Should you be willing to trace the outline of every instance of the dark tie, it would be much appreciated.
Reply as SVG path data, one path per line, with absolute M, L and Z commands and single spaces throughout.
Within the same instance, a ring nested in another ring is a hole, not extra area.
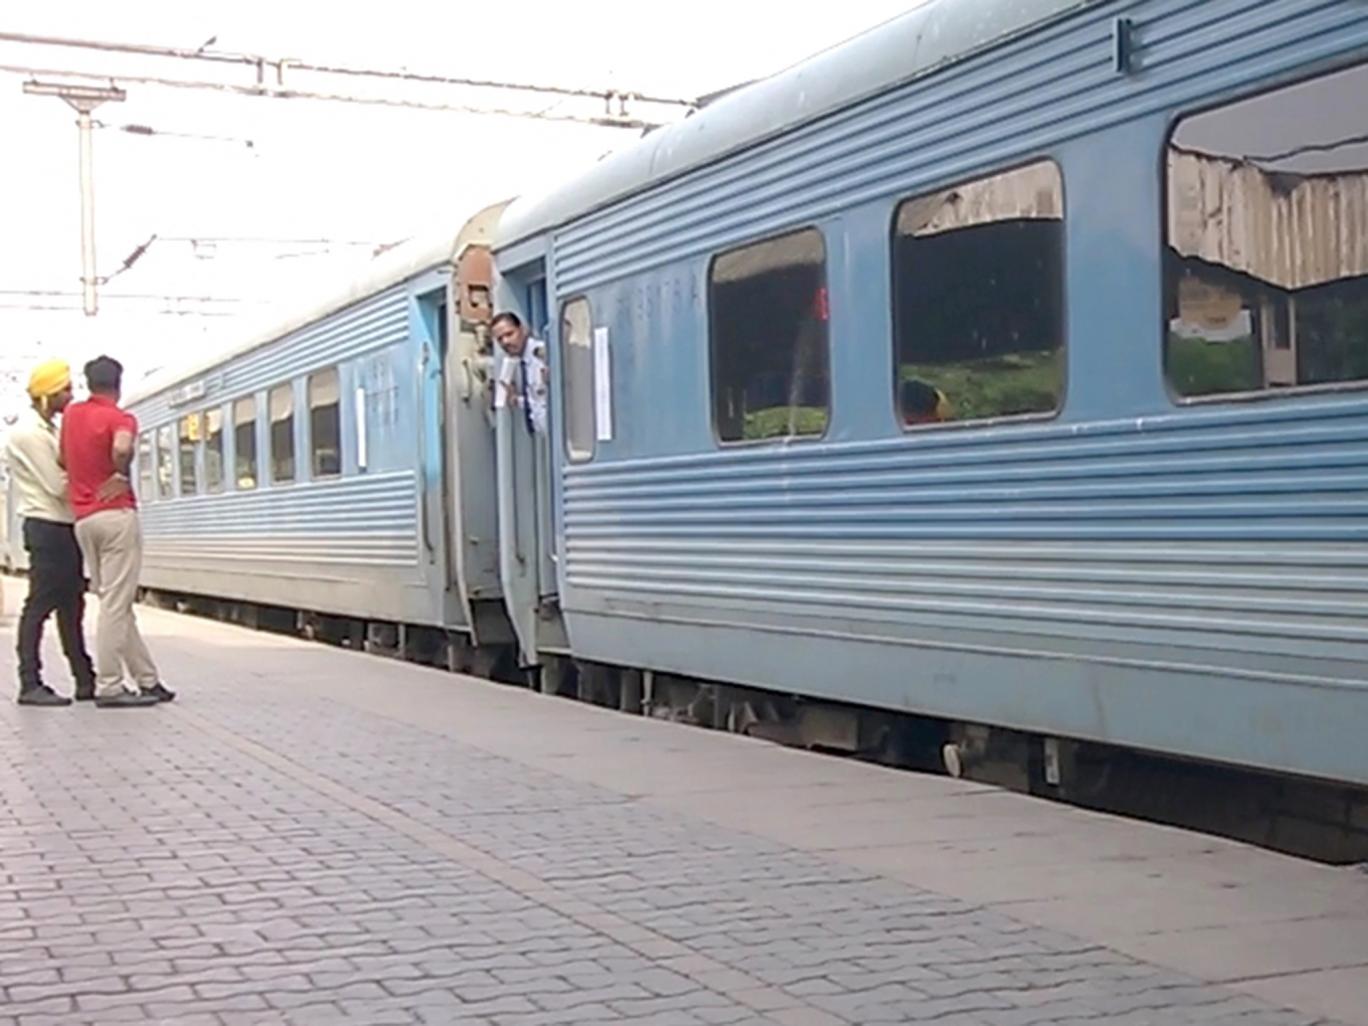
M 528 368 L 524 359 L 519 356 L 519 373 L 521 404 L 526 425 L 529 434 L 535 433 L 532 412 L 530 407 L 528 381 L 527 383 Z

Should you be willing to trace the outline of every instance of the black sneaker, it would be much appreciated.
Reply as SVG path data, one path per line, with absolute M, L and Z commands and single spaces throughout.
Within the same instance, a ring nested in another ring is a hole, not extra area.
M 53 692 L 48 686 L 40 684 L 26 688 L 21 690 L 17 700 L 20 705 L 55 707 L 70 706 L 72 699 Z
M 104 695 L 97 695 L 94 700 L 96 706 L 100 708 L 124 708 L 156 706 L 161 701 L 154 696 L 134 691 L 123 690 L 117 693 Z
M 173 701 L 175 697 L 175 693 L 167 688 L 160 682 L 148 688 L 143 689 L 141 693 L 144 695 L 156 698 L 158 702 L 169 702 Z

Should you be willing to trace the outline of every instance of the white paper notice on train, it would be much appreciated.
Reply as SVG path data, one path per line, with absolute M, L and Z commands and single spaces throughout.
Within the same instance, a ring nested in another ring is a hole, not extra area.
M 612 404 L 611 373 L 609 353 L 609 332 L 607 327 L 596 327 L 593 332 L 593 347 L 595 394 L 595 424 L 597 441 L 610 441 L 613 435 L 612 420 Z
M 355 392 L 356 426 L 356 443 L 358 469 L 365 471 L 368 466 L 367 409 L 366 398 L 366 391 L 364 387 L 356 387 Z

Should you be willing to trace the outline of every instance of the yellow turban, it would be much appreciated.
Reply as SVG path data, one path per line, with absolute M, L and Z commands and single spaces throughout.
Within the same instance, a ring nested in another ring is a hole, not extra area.
M 65 361 L 54 359 L 42 363 L 32 371 L 28 385 L 28 392 L 31 398 L 38 400 L 51 398 L 69 387 L 71 383 L 70 367 Z

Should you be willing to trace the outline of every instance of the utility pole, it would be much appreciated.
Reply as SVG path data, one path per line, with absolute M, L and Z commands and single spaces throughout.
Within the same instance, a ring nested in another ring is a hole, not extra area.
M 96 268 L 93 165 L 93 111 L 103 103 L 124 101 L 126 94 L 122 89 L 111 87 L 99 87 L 68 84 L 53 84 L 31 81 L 23 83 L 24 92 L 33 95 L 57 96 L 78 112 L 80 179 L 82 214 L 82 270 L 83 304 L 85 316 L 94 316 L 98 311 L 98 280 Z

